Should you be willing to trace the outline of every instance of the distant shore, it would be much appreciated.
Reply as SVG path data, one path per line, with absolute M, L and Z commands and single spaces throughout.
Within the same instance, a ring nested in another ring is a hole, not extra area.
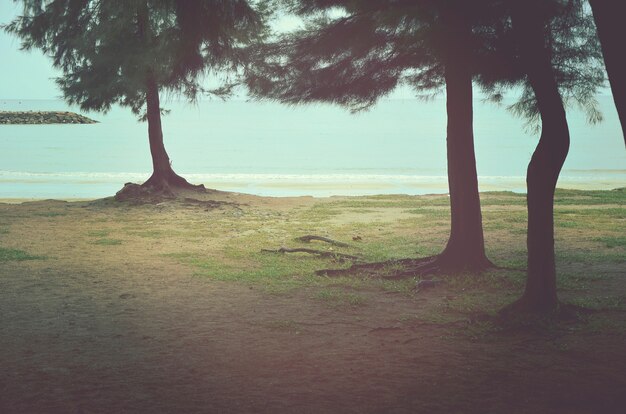
M 96 121 L 76 113 L 65 111 L 0 111 L 0 124 L 11 125 L 15 125 L 26 124 L 30 125 L 35 124 L 93 124 L 98 122 Z

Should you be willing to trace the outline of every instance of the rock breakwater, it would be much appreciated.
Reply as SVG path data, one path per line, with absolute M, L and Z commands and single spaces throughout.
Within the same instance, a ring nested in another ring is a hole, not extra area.
M 0 111 L 0 124 L 12 124 L 16 125 L 23 124 L 92 124 L 98 122 L 82 115 L 71 112 L 41 111 Z

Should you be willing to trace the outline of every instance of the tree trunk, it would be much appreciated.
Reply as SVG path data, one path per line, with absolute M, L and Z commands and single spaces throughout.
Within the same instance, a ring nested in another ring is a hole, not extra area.
M 196 189 L 202 186 L 194 186 L 178 175 L 172 169 L 169 157 L 164 146 L 161 119 L 159 94 L 157 84 L 152 74 L 148 74 L 146 84 L 146 99 L 148 130 L 150 149 L 152 158 L 153 170 L 152 176 L 141 186 L 158 191 L 169 191 L 173 187 Z
M 443 22 L 446 26 L 447 40 L 445 59 L 445 71 L 447 119 L 447 155 L 449 188 L 451 211 L 451 230 L 448 242 L 440 257 L 440 262 L 444 267 L 455 270 L 481 271 L 491 265 L 485 254 L 481 212 L 474 147 L 473 126 L 472 77 L 469 61 L 471 54 L 467 40 L 472 37 L 471 26 L 461 17 L 460 8 L 456 6 L 455 10 L 444 16 Z
M 527 237 L 528 259 L 527 280 L 523 297 L 511 307 L 517 310 L 545 313 L 555 311 L 558 306 L 556 287 L 556 273 L 554 243 L 553 202 L 557 181 L 568 152 L 570 139 L 565 111 L 555 78 L 551 60 L 551 53 L 546 46 L 546 25 L 541 16 L 539 0 L 527 1 L 522 2 L 518 0 L 513 8 L 512 21 L 517 38 L 522 62 L 529 81 L 537 99 L 542 125 L 540 140 L 528 166 L 527 178 L 528 233 Z
M 151 177 L 141 186 L 153 192 L 163 192 L 171 195 L 172 188 L 204 189 L 202 185 L 198 186 L 192 185 L 173 171 L 169 157 L 164 147 L 161 120 L 161 112 L 159 94 L 159 87 L 151 67 L 146 68 L 146 84 L 145 84 L 148 131 L 150 148 L 153 166 L 153 172 Z M 150 26 L 148 4 L 145 0 L 139 6 L 137 13 L 138 34 L 148 46 L 152 41 L 152 34 Z
M 615 104 L 619 117 L 626 145 L 626 59 L 624 59 L 623 42 L 626 37 L 626 31 L 624 28 L 624 2 L 617 0 L 590 0 L 590 4 L 592 9 L 597 28 L 598 34 L 600 40 L 606 68 Z

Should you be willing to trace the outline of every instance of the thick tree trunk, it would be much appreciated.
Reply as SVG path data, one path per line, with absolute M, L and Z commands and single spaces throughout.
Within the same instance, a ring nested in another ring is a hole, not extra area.
M 149 73 L 146 83 L 146 98 L 148 131 L 150 148 L 153 166 L 153 171 L 152 176 L 141 186 L 160 191 L 169 191 L 172 187 L 196 189 L 203 186 L 196 186 L 189 184 L 186 180 L 175 173 L 172 168 L 169 157 L 164 146 L 161 121 L 160 104 L 158 86 L 152 75 Z
M 542 122 L 542 130 L 539 142 L 528 166 L 527 179 L 528 233 L 527 237 L 528 259 L 527 281 L 523 297 L 511 307 L 516 310 L 536 312 L 551 312 L 557 309 L 556 274 L 554 242 L 553 203 L 557 181 L 569 149 L 569 134 L 565 111 L 554 75 L 550 52 L 546 47 L 545 34 L 545 23 L 541 17 L 539 0 L 526 1 L 522 2 L 518 0 L 512 14 L 513 25 L 518 41 L 522 62 L 536 97 Z
M 149 141 L 153 167 L 153 172 L 151 177 L 141 186 L 151 192 L 158 192 L 170 194 L 173 188 L 204 189 L 204 185 L 196 186 L 189 184 L 186 180 L 175 173 L 172 168 L 169 157 L 164 147 L 161 120 L 161 112 L 159 94 L 159 87 L 151 68 L 147 65 L 146 70 L 146 81 L 145 86 L 148 129 Z M 138 35 L 149 45 L 152 41 L 152 32 L 150 27 L 148 2 L 144 1 L 139 6 L 137 13 Z
M 610 84 L 614 100 L 621 124 L 625 142 L 626 143 L 626 60 L 624 57 L 624 50 L 623 43 L 626 36 L 626 30 L 624 26 L 624 5 L 623 1 L 615 0 L 589 0 L 595 20 Z
M 448 176 L 451 212 L 451 233 L 446 247 L 440 256 L 440 263 L 445 267 L 459 271 L 465 270 L 480 271 L 492 265 L 485 255 L 481 212 L 474 146 L 473 125 L 472 78 L 469 46 L 465 42 L 472 37 L 471 28 L 460 14 L 461 8 L 457 9 L 444 17 L 448 36 L 445 60 L 445 77 L 447 98 L 446 102 L 448 119 L 447 128 L 447 150 Z

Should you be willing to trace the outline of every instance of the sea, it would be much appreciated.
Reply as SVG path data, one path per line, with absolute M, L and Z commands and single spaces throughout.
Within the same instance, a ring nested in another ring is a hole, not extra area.
M 200 101 L 192 104 L 165 97 L 163 107 L 171 111 L 162 118 L 165 144 L 175 170 L 193 183 L 202 183 L 209 188 L 267 196 L 312 196 L 447 193 L 446 160 L 446 117 L 444 96 L 427 101 L 416 99 L 385 99 L 368 110 L 354 114 L 340 107 L 328 105 L 287 106 L 270 102 L 252 102 L 244 99 Z M 85 113 L 61 100 L 0 100 L 0 110 L 71 111 L 83 113 L 99 122 L 86 125 L 0 125 L 0 199 L 79 199 L 111 196 L 127 182 L 141 183 L 150 176 L 151 166 L 146 123 L 140 121 L 126 108 L 114 107 L 107 113 Z M 481 191 L 504 191 L 525 192 L 525 172 L 539 136 L 526 128 L 524 120 L 514 117 L 506 108 L 506 103 L 498 105 L 476 97 L 474 107 L 474 125 L 477 166 Z M 610 96 L 599 96 L 604 122 L 589 126 L 582 111 L 573 108 L 568 115 L 572 140 L 569 154 L 558 183 L 559 188 L 586 189 L 611 189 L 626 186 L 626 151 L 620 125 Z

